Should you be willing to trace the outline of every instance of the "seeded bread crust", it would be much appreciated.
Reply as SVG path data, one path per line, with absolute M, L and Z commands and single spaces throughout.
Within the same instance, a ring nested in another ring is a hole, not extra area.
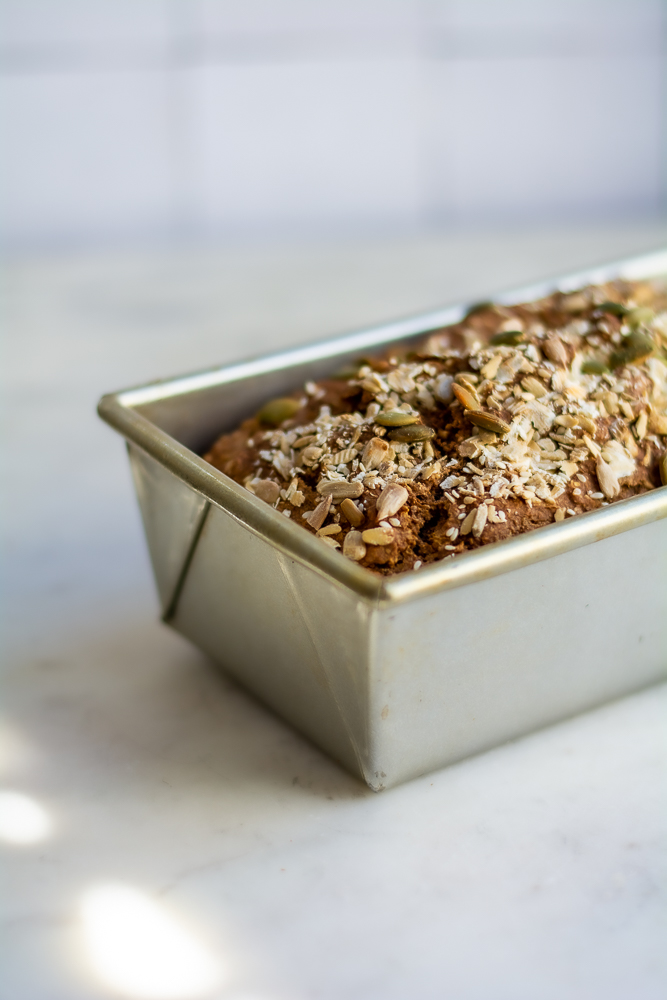
M 333 378 L 310 384 L 288 397 L 271 401 L 233 432 L 220 436 L 203 458 L 346 556 L 383 575 L 405 572 L 658 487 L 667 477 L 667 290 L 664 282 L 618 282 L 509 307 L 488 304 L 472 311 L 461 323 L 431 332 L 416 350 L 404 355 L 394 349 L 385 356 L 364 361 Z

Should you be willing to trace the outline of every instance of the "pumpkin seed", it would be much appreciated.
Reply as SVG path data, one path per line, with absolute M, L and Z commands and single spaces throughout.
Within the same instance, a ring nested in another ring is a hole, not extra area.
M 517 330 L 512 330 L 510 331 L 502 331 L 492 335 L 489 341 L 489 344 L 494 345 L 506 345 L 511 346 L 519 344 L 524 339 L 525 335 L 523 331 Z
M 647 324 L 651 322 L 655 315 L 654 311 L 648 307 L 637 307 L 629 310 L 626 316 L 626 322 L 633 327 L 643 324 Z
M 378 414 L 375 419 L 375 423 L 387 427 L 395 427 L 411 425 L 417 422 L 419 418 L 419 414 L 412 413 L 408 413 L 398 410 L 394 410 Z
M 589 358 L 584 361 L 581 366 L 581 372 L 585 374 L 603 374 L 608 371 L 608 367 L 604 362 L 599 359 L 593 358 Z
M 497 434 L 506 435 L 510 430 L 510 425 L 497 416 L 488 413 L 480 412 L 468 412 L 467 417 L 474 425 Z
M 257 414 L 257 418 L 263 423 L 269 424 L 273 426 L 277 426 L 286 420 L 294 416 L 301 407 L 300 401 L 292 398 L 276 398 L 268 402 L 261 408 Z
M 467 309 L 465 316 L 467 318 L 480 312 L 485 311 L 494 307 L 493 301 L 489 300 L 484 300 L 473 304 Z
M 653 340 L 647 335 L 637 330 L 635 330 L 624 339 L 620 348 L 612 353 L 609 364 L 611 369 L 617 368 L 643 360 L 651 355 L 655 348 Z
M 388 436 L 390 440 L 409 443 L 414 443 L 431 439 L 435 436 L 435 429 L 419 424 L 413 424 L 407 426 L 394 428 L 389 432 Z
M 627 307 L 621 303 L 611 301 L 607 300 L 597 307 L 598 310 L 618 317 L 622 317 L 626 315 L 628 311 Z
M 341 368 L 334 373 L 331 377 L 335 379 L 346 380 L 356 379 L 358 376 L 359 369 L 361 365 L 359 364 L 354 365 L 350 364 Z

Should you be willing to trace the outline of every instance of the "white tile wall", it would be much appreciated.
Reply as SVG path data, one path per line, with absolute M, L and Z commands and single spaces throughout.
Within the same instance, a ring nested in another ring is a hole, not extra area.
M 1 190 L 4 239 L 11 245 L 181 233 L 223 233 L 409 227 L 450 221 L 460 225 L 498 220 L 656 213 L 662 209 L 665 192 L 665 61 L 666 3 L 660 0 L 286 0 L 0 0 L 0 77 L 4 158 Z
M 111 61 L 118 63 L 131 58 L 142 61 L 163 56 L 171 41 L 173 34 L 169 4 L 163 0 L 0 0 L 0 47 L 6 68 L 34 69 L 55 67 L 72 68 L 82 64 L 93 70 L 101 63 Z
M 166 73 L 159 71 L 29 73 L 8 75 L 3 79 L 3 218 L 9 240 L 18 243 L 40 243 L 71 238 L 88 239 L 102 236 L 117 237 L 129 233 L 166 231 L 171 223 L 174 194 Z
M 550 57 L 507 59 L 459 59 L 432 64 L 432 121 L 428 129 L 430 178 L 427 202 L 441 217 L 459 222 L 554 217 L 580 212 L 591 217 L 616 213 L 639 213 L 659 210 L 664 182 L 661 160 L 661 62 L 656 56 L 626 56 L 620 69 L 618 59 L 599 57 Z
M 659 50 L 663 47 L 664 15 L 664 0 L 442 0 L 427 3 L 429 26 L 440 33 L 439 42 L 443 54 L 458 54 L 465 57 L 480 55 L 499 58 L 514 58 L 523 56 L 612 55 L 621 56 Z
M 201 224 L 219 228 L 308 226 L 314 223 L 334 227 L 391 221 L 408 224 L 423 213 L 419 155 L 420 138 L 418 120 L 420 77 L 415 61 L 364 60 L 345 62 L 289 62 L 270 65 L 212 66 L 194 72 L 191 80 L 196 123 L 194 133 L 195 190 Z

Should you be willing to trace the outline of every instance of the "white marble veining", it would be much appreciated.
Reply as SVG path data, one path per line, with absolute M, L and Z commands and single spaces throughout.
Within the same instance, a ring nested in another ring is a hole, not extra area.
M 0 742 L 0 838 L 3 847 L 1 1000 L 99 1000 L 116 996 L 226 1000 L 563 1000 L 663 1000 L 667 964 L 664 944 L 666 799 L 665 688 L 656 688 L 381 795 L 372 794 L 236 687 L 179 637 L 160 624 L 122 444 L 92 413 L 97 396 L 105 390 L 320 335 L 496 287 L 659 244 L 663 231 L 628 227 L 587 232 L 403 242 L 331 247 L 85 256 L 9 262 L 5 267 L 8 385 L 7 613 Z M 567 623 L 554 621 L 554 636 L 567 645 Z

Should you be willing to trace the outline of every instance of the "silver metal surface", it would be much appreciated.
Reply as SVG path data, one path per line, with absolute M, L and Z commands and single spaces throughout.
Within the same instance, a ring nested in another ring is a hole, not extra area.
M 208 653 L 257 696 L 377 791 L 651 683 L 667 675 L 667 487 L 407 574 L 382 578 L 346 559 L 205 462 L 196 454 L 259 407 L 266 399 L 335 370 L 365 351 L 411 340 L 464 316 L 468 306 L 458 306 L 270 357 L 105 396 L 99 406 L 100 415 L 126 438 L 164 618 Z M 619 277 L 638 278 L 667 273 L 667 251 L 584 272 L 493 298 L 508 304 Z

